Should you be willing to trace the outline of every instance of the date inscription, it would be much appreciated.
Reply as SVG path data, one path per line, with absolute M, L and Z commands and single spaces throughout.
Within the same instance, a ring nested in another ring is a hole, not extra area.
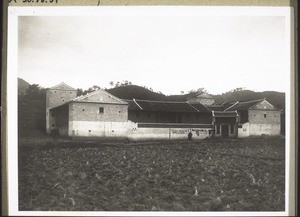
M 28 3 L 58 3 L 58 0 L 19 0 L 19 2 Z M 14 2 L 14 3 L 18 3 L 18 0 L 9 0 L 9 3 Z

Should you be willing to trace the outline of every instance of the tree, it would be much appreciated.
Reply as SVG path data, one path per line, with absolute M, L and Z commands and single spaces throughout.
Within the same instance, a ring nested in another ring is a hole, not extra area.
M 26 92 L 26 94 L 27 96 L 36 98 L 37 97 L 44 97 L 46 93 L 46 91 L 43 87 L 42 89 L 38 84 L 32 84 L 31 86 L 30 84 Z
M 112 81 L 109 82 L 109 83 L 112 88 L 114 86 L 114 82 Z
M 200 93 L 208 93 L 208 92 L 205 88 L 201 87 L 202 88 L 198 88 L 197 91 Z
M 84 92 L 81 88 L 78 88 L 77 91 L 77 96 L 79 96 L 83 95 L 83 91 Z
M 98 90 L 102 88 L 98 87 L 100 86 L 94 85 L 93 86 L 84 91 L 83 90 L 83 95 L 85 95 L 85 94 L 93 92 Z

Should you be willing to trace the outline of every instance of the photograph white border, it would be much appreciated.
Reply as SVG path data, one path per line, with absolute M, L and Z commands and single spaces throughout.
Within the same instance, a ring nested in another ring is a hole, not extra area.
M 168 16 L 171 13 L 175 13 L 184 14 L 186 6 L 137 6 L 127 7 L 125 11 L 123 6 L 103 7 L 70 7 L 64 6 L 62 7 L 8 7 L 7 65 L 7 142 L 7 164 L 8 178 L 7 182 L 8 188 L 8 206 L 9 215 L 28 216 L 41 216 L 45 215 L 62 216 L 125 216 L 144 216 L 148 215 L 155 216 L 234 216 L 288 216 L 289 202 L 289 181 L 290 171 L 289 167 L 290 163 L 290 145 L 295 145 L 290 143 L 291 139 L 290 135 L 291 131 L 290 127 L 291 105 L 291 86 L 286 88 L 286 149 L 285 192 L 285 211 L 281 212 L 116 212 L 80 211 L 76 212 L 56 211 L 18 211 L 18 135 L 17 131 L 18 127 L 18 122 L 17 99 L 18 95 L 17 91 L 18 65 L 18 16 L 97 16 L 99 13 L 108 15 L 113 12 L 125 15 L 131 16 L 133 12 L 137 15 L 143 15 L 149 10 L 153 12 L 153 7 L 155 7 L 155 14 Z M 286 33 L 290 39 L 292 39 L 291 31 L 293 27 L 291 26 L 292 12 L 291 7 L 252 7 L 248 6 L 244 7 L 229 7 L 219 6 L 215 7 L 199 6 L 188 6 L 189 10 L 188 14 L 201 12 L 202 16 L 222 16 L 226 15 L 235 16 L 286 16 Z M 286 52 L 290 61 L 292 57 L 290 46 L 288 46 Z M 291 71 L 289 78 L 289 84 L 292 84 L 291 79 L 294 73 Z

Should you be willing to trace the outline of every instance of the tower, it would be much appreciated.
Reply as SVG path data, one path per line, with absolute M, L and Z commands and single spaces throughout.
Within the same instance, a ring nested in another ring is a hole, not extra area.
M 62 83 L 48 89 L 46 93 L 46 130 L 47 134 L 50 134 L 52 130 L 56 128 L 55 113 L 50 109 L 67 103 L 77 97 L 77 90 L 62 82 Z

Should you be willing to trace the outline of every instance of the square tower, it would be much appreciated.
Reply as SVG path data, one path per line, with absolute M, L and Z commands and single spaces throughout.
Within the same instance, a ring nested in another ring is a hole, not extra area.
M 52 112 L 51 108 L 57 107 L 66 103 L 77 97 L 77 90 L 62 82 L 62 83 L 50 88 L 46 91 L 46 131 L 48 134 L 51 133 L 51 130 L 56 128 L 55 113 Z

